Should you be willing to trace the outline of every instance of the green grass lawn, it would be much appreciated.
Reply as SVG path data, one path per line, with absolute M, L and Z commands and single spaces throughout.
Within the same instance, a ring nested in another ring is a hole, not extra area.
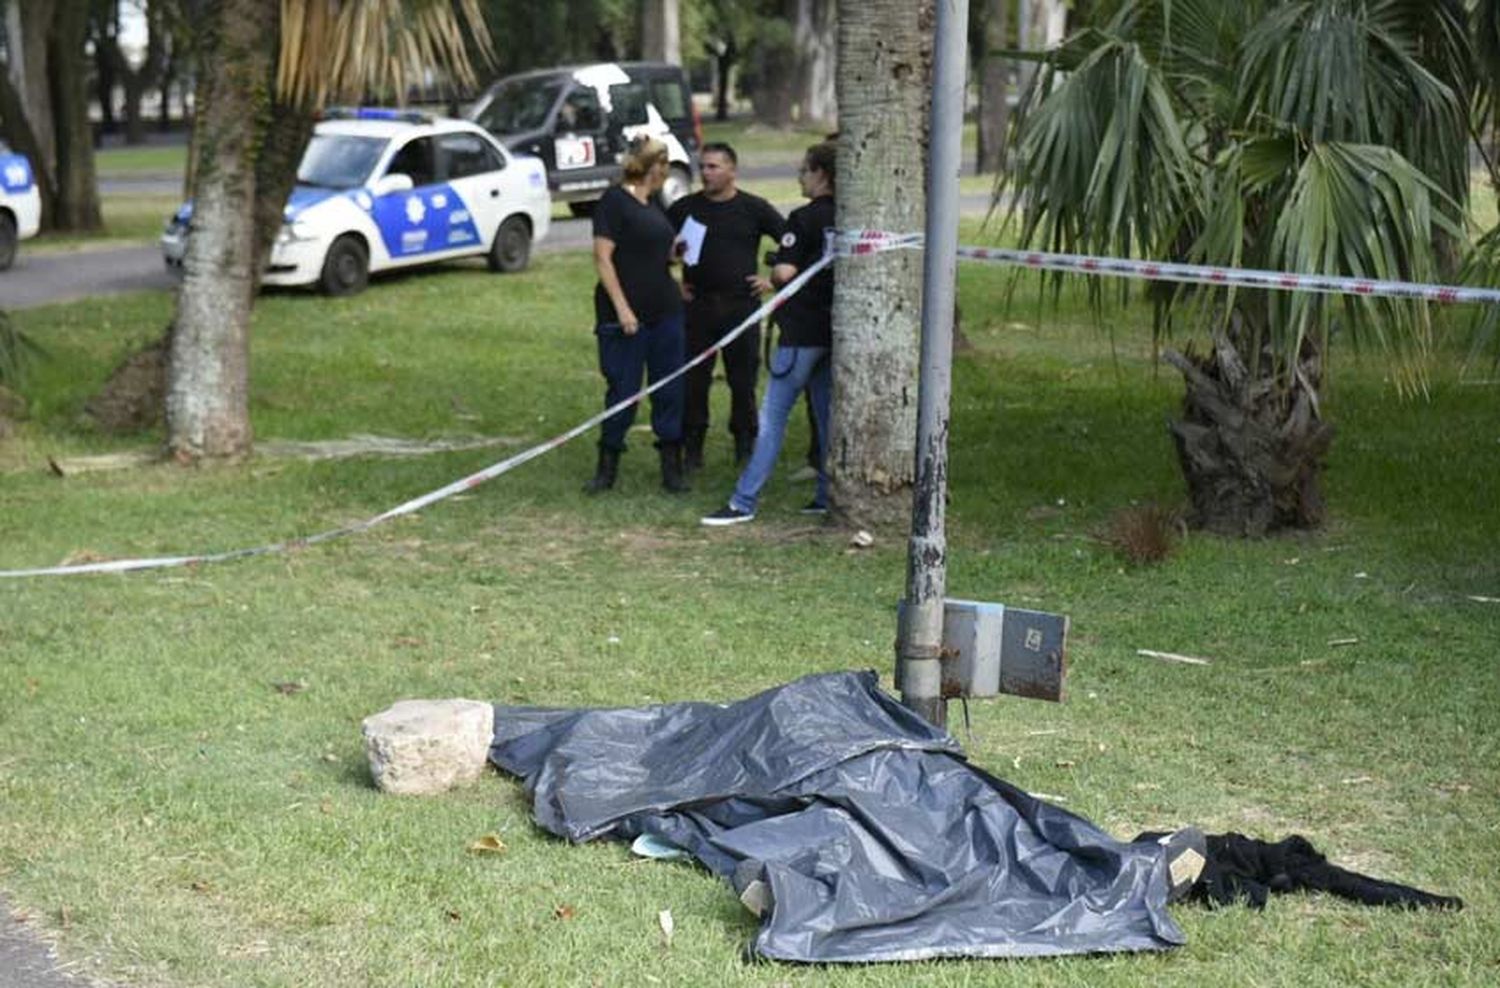
M 1027 283 L 1007 310 L 1003 269 L 964 266 L 959 279 L 967 349 L 954 366 L 949 592 L 1070 614 L 1069 700 L 1059 706 L 1008 698 L 971 704 L 972 735 L 959 734 L 976 762 L 1123 835 L 1188 823 L 1271 838 L 1300 831 L 1344 865 L 1466 898 L 1463 914 L 1388 913 L 1313 897 L 1276 898 L 1265 911 L 1174 909 L 1190 943 L 1169 955 L 821 968 L 743 963 L 754 922 L 722 883 L 690 866 L 635 861 L 620 845 L 568 846 L 534 829 L 521 787 L 498 774 L 444 797 L 398 800 L 371 789 L 358 722 L 399 698 L 463 696 L 510 703 L 629 705 L 690 698 L 733 699 L 811 671 L 875 667 L 887 683 L 906 548 L 892 532 L 863 552 L 795 514 L 808 491 L 778 476 L 756 524 L 710 533 L 696 519 L 722 502 L 733 480 L 728 437 L 716 431 L 695 493 L 676 499 L 658 492 L 649 437 L 637 433 L 617 491 L 593 500 L 580 493 L 594 450 L 582 439 L 475 491 L 358 537 L 281 557 L 128 576 L 0 583 L 0 887 L 84 971 L 147 986 L 372 985 L 1491 985 L 1500 977 L 1500 665 L 1500 603 L 1500 542 L 1500 390 L 1439 359 L 1430 402 L 1397 401 L 1377 361 L 1337 353 L 1326 407 L 1340 429 L 1328 467 L 1328 530 L 1252 543 L 1193 535 L 1160 567 L 1127 567 L 1095 538 L 1112 513 L 1137 501 L 1180 502 L 1181 489 L 1164 423 L 1180 399 L 1174 375 L 1150 364 L 1146 312 L 1123 312 L 1100 334 L 1073 294 L 1054 312 Z M 548 255 L 511 278 L 467 266 L 379 281 L 352 300 L 272 292 L 255 309 L 252 409 L 258 437 L 316 439 L 368 433 L 424 438 L 480 433 L 540 441 L 597 410 L 602 393 L 589 332 L 589 263 L 583 255 Z M 155 336 L 170 315 L 167 295 L 141 295 L 23 311 L 12 318 L 54 354 L 28 386 L 34 417 L 0 449 L 0 569 L 88 558 L 224 549 L 305 534 L 359 519 L 476 469 L 500 452 L 316 463 L 263 459 L 232 467 L 157 468 L 56 479 L 45 456 L 146 446 L 154 436 L 103 440 L 78 423 L 82 403 L 131 344 Z M 1209 666 L 1169 665 L 1136 656 L 1139 647 L 1208 657 Z M 477 857 L 468 844 L 493 832 L 509 850 Z M 656 913 L 671 909 L 677 937 L 663 947 Z

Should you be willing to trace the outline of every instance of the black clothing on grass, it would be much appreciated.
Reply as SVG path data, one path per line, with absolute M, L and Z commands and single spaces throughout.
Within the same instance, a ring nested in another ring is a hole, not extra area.
M 1255 909 L 1264 908 L 1270 895 L 1299 891 L 1321 891 L 1365 905 L 1417 908 L 1462 909 L 1462 900 L 1372 878 L 1333 865 L 1303 837 L 1295 834 L 1277 842 L 1258 840 L 1234 832 L 1208 836 L 1205 868 L 1184 901 L 1201 901 L 1213 906 L 1231 905 L 1243 901 Z M 1158 838 L 1161 834 L 1141 834 L 1135 841 Z
M 820 272 L 798 292 L 788 298 L 775 314 L 775 320 L 780 329 L 779 345 L 794 347 L 832 347 L 831 318 L 833 295 L 833 269 L 831 265 Z M 830 195 L 815 199 L 791 213 L 774 262 L 794 265 L 800 273 L 818 261 L 824 253 L 825 231 L 835 226 L 835 199 Z
M 612 259 L 625 299 L 642 324 L 655 322 L 682 311 L 681 291 L 668 269 L 675 231 L 666 215 L 653 201 L 643 204 L 620 185 L 609 187 L 597 203 L 592 218 L 593 237 L 609 239 L 616 245 Z M 619 316 L 600 282 L 595 289 L 595 320 L 597 324 L 619 323 Z
M 785 228 L 785 221 L 765 199 L 740 190 L 731 199 L 716 201 L 699 191 L 676 201 L 667 212 L 673 227 L 679 231 L 690 217 L 707 229 L 696 265 L 684 264 L 682 278 L 693 294 L 686 307 L 686 352 L 690 358 L 709 348 L 722 335 L 752 314 L 759 304 L 747 280 L 758 272 L 760 239 L 764 236 L 778 243 Z M 732 401 L 729 427 L 738 447 L 751 447 L 757 430 L 756 386 L 758 381 L 760 327 L 755 325 L 721 351 Z M 699 452 L 710 423 L 709 394 L 717 357 L 711 357 L 687 373 L 683 429 L 691 453 Z

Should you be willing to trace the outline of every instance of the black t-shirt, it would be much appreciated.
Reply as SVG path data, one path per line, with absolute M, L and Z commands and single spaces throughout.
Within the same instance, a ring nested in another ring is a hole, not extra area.
M 833 298 L 833 269 L 831 265 L 818 273 L 799 291 L 787 299 L 776 313 L 775 320 L 781 329 L 780 344 L 784 346 L 815 347 L 831 347 L 831 313 Z M 791 213 L 774 260 L 776 264 L 792 264 L 801 273 L 818 261 L 824 253 L 825 231 L 835 225 L 835 204 L 832 195 L 815 199 Z
M 687 218 L 691 217 L 707 228 L 698 264 L 683 267 L 683 280 L 694 288 L 696 295 L 723 295 L 748 298 L 751 294 L 746 278 L 757 273 L 759 244 L 762 235 L 779 242 L 785 228 L 785 222 L 775 208 L 761 197 L 740 190 L 728 200 L 714 201 L 699 191 L 676 201 L 667 212 L 673 226 L 680 232 Z
M 640 321 L 652 322 L 681 311 L 681 293 L 668 268 L 675 231 L 665 213 L 653 202 L 642 204 L 620 185 L 609 187 L 597 203 L 592 220 L 593 236 L 609 239 L 616 245 L 612 259 L 625 298 Z M 600 323 L 617 323 L 620 319 L 600 282 L 595 289 L 596 320 Z

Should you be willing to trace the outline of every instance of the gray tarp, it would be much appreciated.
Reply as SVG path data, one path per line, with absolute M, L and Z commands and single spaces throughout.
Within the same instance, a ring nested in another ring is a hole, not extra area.
M 1047 804 L 967 763 L 957 742 L 880 691 L 873 672 L 814 675 L 732 704 L 682 703 L 632 709 L 566 710 L 497 706 L 491 762 L 525 780 L 539 826 L 571 841 L 651 835 L 683 848 L 742 892 L 755 881 L 767 883 L 771 900 L 752 948 L 763 957 L 806 962 L 895 961 L 947 956 L 1000 957 L 1165 949 L 1185 942 L 1165 908 L 1168 882 L 1160 846 L 1121 843 L 1074 814 Z

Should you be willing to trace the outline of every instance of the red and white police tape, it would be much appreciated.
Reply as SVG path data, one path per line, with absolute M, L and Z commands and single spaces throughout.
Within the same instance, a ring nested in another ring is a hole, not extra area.
M 94 573 L 115 573 L 222 562 L 290 551 L 355 534 L 474 488 L 556 448 L 597 426 L 610 416 L 640 401 L 705 361 L 777 309 L 837 256 L 861 256 L 895 250 L 923 248 L 923 235 L 868 230 L 834 232 L 827 253 L 711 346 L 668 376 L 559 435 L 504 460 L 363 521 L 313 535 L 271 544 L 216 553 L 114 560 L 26 569 L 0 570 L 0 579 Z M 1352 295 L 1362 297 L 1391 297 L 1445 303 L 1500 303 L 1500 290 L 1144 261 L 1096 256 L 1029 251 L 1007 248 L 958 246 L 958 258 L 1051 271 L 1173 282 Z
M 1349 295 L 1360 297 L 1389 297 L 1449 304 L 1466 303 L 1500 303 L 1500 289 L 1429 284 L 1174 263 L 1167 263 L 1087 255 L 1044 252 L 1008 248 L 958 246 L 958 258 L 1050 271 L 1184 283 Z M 916 234 L 895 234 L 879 231 L 858 230 L 841 233 L 838 238 L 840 253 L 860 255 L 900 249 L 921 249 L 922 237 Z

